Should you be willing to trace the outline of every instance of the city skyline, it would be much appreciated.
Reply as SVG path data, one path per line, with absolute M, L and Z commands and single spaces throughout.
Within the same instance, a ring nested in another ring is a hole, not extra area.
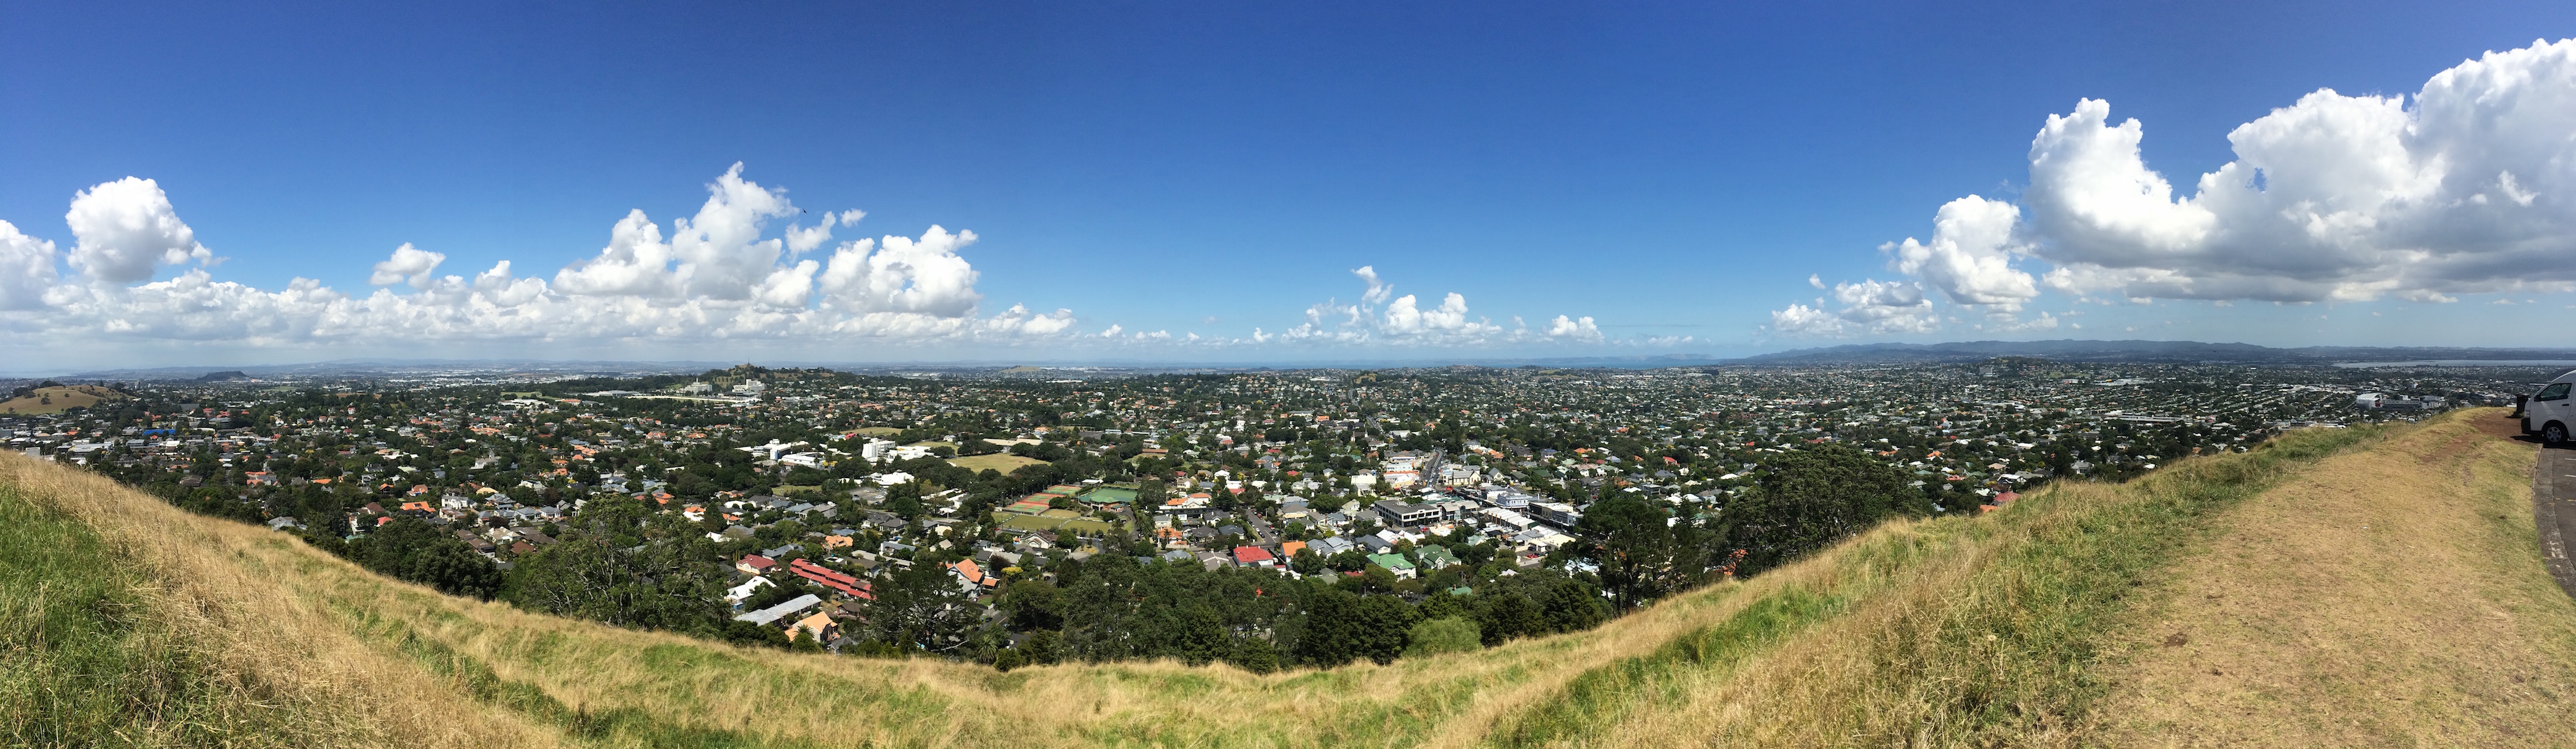
M 2320 20 L 2291 5 L 1949 16 L 1881 5 L 1774 14 L 1665 9 L 1585 14 L 1512 7 L 1471 14 L 1327 6 L 1275 18 L 1241 11 L 937 14 L 870 9 L 783 19 L 700 9 L 625 16 L 467 7 L 407 13 L 155 8 L 111 29 L 98 14 L 13 5 L 5 12 L 32 40 L 9 51 L 0 134 L 0 349 L 37 368 L 287 363 L 352 358 L 1295 363 L 1747 354 L 1844 343 L 2099 338 L 2303 345 L 2546 347 L 2518 322 L 2576 304 L 2576 174 L 2565 123 L 2576 122 L 2576 46 L 2561 8 L 2405 9 Z M 1998 65 L 1985 46 L 2018 43 L 2053 65 Z M 109 43 L 125 54 L 74 66 L 84 46 Z

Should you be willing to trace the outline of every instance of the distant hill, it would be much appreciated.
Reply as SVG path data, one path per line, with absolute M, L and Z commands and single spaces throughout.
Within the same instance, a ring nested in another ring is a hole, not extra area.
M 2576 612 L 2540 565 L 2528 499 L 2533 447 L 2504 437 L 2500 409 L 2471 409 L 2416 426 L 2299 430 L 2240 454 L 2186 459 L 2127 484 L 2051 484 L 1984 516 L 1892 522 L 1785 568 L 1684 593 L 1585 632 L 1522 640 L 1483 650 L 1268 675 L 1166 662 L 1037 666 L 1008 671 L 938 660 L 803 655 L 543 616 L 399 583 L 255 525 L 195 516 L 88 472 L 0 452 L 0 632 L 40 632 L 46 647 L 0 653 L 0 736 L 35 745 L 487 746 L 1887 746 L 2159 745 L 2159 737 L 2201 736 L 2214 745 L 2517 745 L 2576 733 Z
M 354 359 L 296 364 L 248 366 L 220 370 L 203 366 L 185 366 L 84 371 L 65 375 L 64 379 L 175 382 L 219 382 L 252 379 L 313 378 L 409 376 L 455 371 L 514 372 L 552 376 L 622 376 L 665 373 L 690 374 L 729 367 L 734 363 L 677 361 L 661 362 L 510 359 L 446 360 L 384 360 Z
M 101 402 L 124 400 L 128 395 L 106 387 L 91 385 L 78 385 L 66 386 L 54 385 L 21 388 L 5 401 L 0 401 L 0 414 L 18 415 L 60 413 L 70 409 L 89 407 Z
M 2332 347 L 2274 348 L 2251 344 L 2132 340 L 2066 340 L 2036 341 L 1981 341 L 1926 344 L 1892 343 L 1858 344 L 1802 349 L 1728 360 L 1723 363 L 1742 365 L 1846 365 L 1973 362 L 1998 357 L 2032 357 L 2071 362 L 2116 362 L 2310 364 L 2389 361 L 2444 360 L 2510 361 L 2515 360 L 2576 360 L 2576 348 L 2518 349 L 2445 347 Z

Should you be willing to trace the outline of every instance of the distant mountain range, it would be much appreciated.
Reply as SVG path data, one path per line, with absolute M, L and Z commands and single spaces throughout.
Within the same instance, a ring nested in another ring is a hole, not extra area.
M 1982 341 L 1929 344 L 1881 343 L 1802 349 L 1728 360 L 1722 363 L 1737 365 L 1814 365 L 1969 362 L 2001 357 L 2032 357 L 2074 362 L 2194 362 L 2266 364 L 2318 364 L 2444 360 L 2500 361 L 2576 361 L 2576 348 L 2351 347 L 2323 346 L 2295 348 L 2277 348 L 2241 343 L 2208 343 L 2188 341 L 2153 341 L 2052 340 L 2046 341 Z

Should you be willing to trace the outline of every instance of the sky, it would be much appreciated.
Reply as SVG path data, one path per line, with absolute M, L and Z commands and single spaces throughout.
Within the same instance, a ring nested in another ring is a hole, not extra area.
M 2565 3 L 1689 4 L 1334 3 L 1258 4 L 486 4 L 0 3 L 0 370 L 281 363 L 349 358 L 1279 363 L 1746 354 L 1849 342 L 2075 338 L 2234 341 L 2271 345 L 2576 346 L 2546 326 L 2576 305 L 2576 49 L 2576 7 Z

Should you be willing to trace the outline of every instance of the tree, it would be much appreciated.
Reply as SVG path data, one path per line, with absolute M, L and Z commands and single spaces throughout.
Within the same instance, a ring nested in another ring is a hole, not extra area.
M 1747 551 L 1738 569 L 1744 575 L 1774 567 L 1865 529 L 1889 515 L 1915 510 L 1907 500 L 1910 493 L 1896 470 L 1852 448 L 1831 445 L 1786 453 L 1776 459 L 1757 485 L 1720 514 L 1726 545 Z
M 1410 607 L 1392 596 L 1362 596 L 1334 588 L 1318 588 L 1310 596 L 1304 629 L 1296 649 L 1301 660 L 1314 665 L 1337 666 L 1364 656 L 1381 664 L 1392 662 L 1404 649 L 1414 617 Z
M 1040 630 L 1030 634 L 1026 641 L 1021 644 L 1018 649 L 1024 651 L 1031 664 L 1044 665 L 1052 665 L 1059 662 L 1058 647 L 1060 636 L 1056 630 Z
M 523 608 L 628 627 L 683 630 L 713 635 L 726 629 L 718 596 L 731 571 L 691 527 L 681 525 L 676 515 L 664 517 L 670 525 L 647 528 L 639 504 L 631 501 L 595 500 L 570 522 L 559 542 L 516 560 L 502 597 Z
M 774 628 L 745 621 L 727 620 L 719 630 L 721 639 L 737 645 L 785 648 L 790 644 L 782 632 Z
M 1635 494 L 1619 492 L 1588 507 L 1578 526 L 1585 542 L 1576 552 L 1599 566 L 1604 587 L 1614 595 L 1621 610 L 1630 609 L 1697 581 L 1700 556 L 1688 533 L 1679 534 L 1662 507 Z
M 909 520 L 918 518 L 926 511 L 920 501 L 920 487 L 918 482 L 907 482 L 889 488 L 884 505 L 885 511 Z
M 461 540 L 441 529 L 417 518 L 400 516 L 349 545 L 350 558 L 375 572 L 404 580 L 431 585 L 446 593 L 489 599 L 502 588 L 502 575 L 491 561 L 477 554 Z
M 1477 616 L 1482 641 L 1488 646 L 1497 645 L 1514 638 L 1536 636 L 1548 633 L 1550 629 L 1543 608 L 1518 591 L 1506 590 L 1479 596 Z
M 1019 631 L 1054 630 L 1062 627 L 1064 603 L 1061 591 L 1054 585 L 1041 580 L 1022 580 L 1011 583 L 997 599 L 998 608 L 1007 614 L 1010 628 Z
M 1257 674 L 1266 674 L 1275 672 L 1281 668 L 1281 658 L 1274 644 L 1268 640 L 1256 637 L 1235 638 L 1233 652 L 1225 658 L 1226 662 Z
M 1290 566 L 1296 572 L 1302 575 L 1314 575 L 1325 569 L 1324 561 L 1310 549 L 1301 548 L 1291 557 Z
M 907 649 L 916 648 L 936 653 L 954 652 L 966 643 L 968 635 L 980 618 L 979 612 L 943 566 L 925 563 L 897 572 L 875 587 L 876 599 L 866 607 L 868 639 L 890 642 Z

